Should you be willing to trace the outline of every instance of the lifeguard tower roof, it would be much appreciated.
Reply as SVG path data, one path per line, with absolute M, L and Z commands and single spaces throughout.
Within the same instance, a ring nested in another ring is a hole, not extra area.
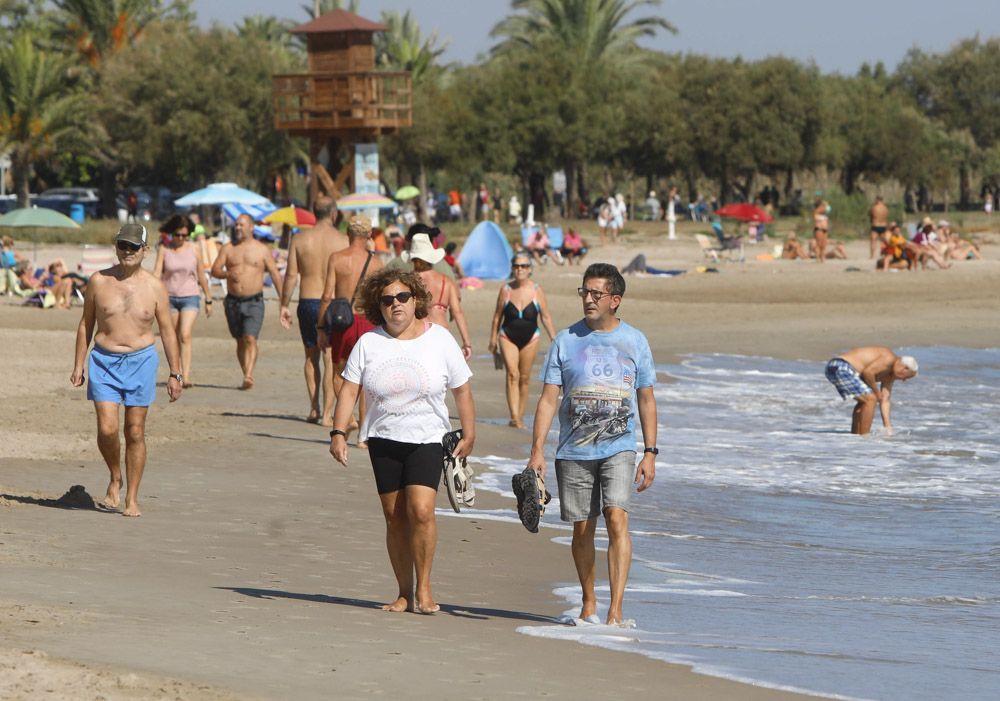
M 353 31 L 366 32 L 378 32 L 385 31 L 389 28 L 382 24 L 374 22 L 342 9 L 335 9 L 311 21 L 293 28 L 292 33 L 310 34 L 336 32 L 349 32 Z

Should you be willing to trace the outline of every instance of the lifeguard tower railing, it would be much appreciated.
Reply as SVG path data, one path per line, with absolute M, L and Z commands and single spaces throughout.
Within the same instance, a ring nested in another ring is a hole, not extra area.
M 351 130 L 372 130 L 383 134 L 412 126 L 412 85 L 410 72 L 371 71 L 367 72 L 280 74 L 273 76 L 273 93 L 275 128 L 302 135 Z

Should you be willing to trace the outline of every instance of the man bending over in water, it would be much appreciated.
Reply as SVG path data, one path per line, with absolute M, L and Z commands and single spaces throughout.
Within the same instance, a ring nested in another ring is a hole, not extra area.
M 87 367 L 89 378 L 87 397 L 94 402 L 98 423 L 98 446 L 110 472 L 110 481 L 103 504 L 111 509 L 119 507 L 122 482 L 118 405 L 125 404 L 125 453 L 127 490 L 123 515 L 136 517 L 141 515 L 137 498 L 146 460 L 145 425 L 148 408 L 155 399 L 156 375 L 159 362 L 152 325 L 156 319 L 170 369 L 167 390 L 171 403 L 180 397 L 184 378 L 180 373 L 179 347 L 171 319 L 168 295 L 162 283 L 140 266 L 148 249 L 146 228 L 139 224 L 126 224 L 115 237 L 118 264 L 91 276 L 87 287 L 82 318 L 78 330 L 71 384 L 77 388 L 85 382 L 84 366 L 95 326 L 97 331 Z
M 888 434 L 893 433 L 890 415 L 890 399 L 892 386 L 895 380 L 905 381 L 915 376 L 918 371 L 917 360 L 911 356 L 896 356 L 888 347 L 870 346 L 853 349 L 832 359 L 826 364 L 825 376 L 837 389 L 843 399 L 852 398 L 857 402 L 853 414 L 851 432 L 855 434 L 869 434 L 873 422 L 875 406 L 878 402 L 883 423 Z

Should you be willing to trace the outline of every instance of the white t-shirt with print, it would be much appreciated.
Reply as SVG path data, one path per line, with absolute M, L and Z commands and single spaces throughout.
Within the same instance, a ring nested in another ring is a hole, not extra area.
M 440 443 L 445 433 L 452 431 L 445 399 L 447 390 L 463 386 L 472 375 L 459 346 L 450 333 L 439 325 L 425 321 L 425 332 L 416 338 L 405 340 L 393 338 L 381 327 L 362 335 L 351 352 L 342 375 L 345 380 L 362 385 L 368 402 L 366 415 L 359 430 L 359 441 L 375 437 L 416 444 Z

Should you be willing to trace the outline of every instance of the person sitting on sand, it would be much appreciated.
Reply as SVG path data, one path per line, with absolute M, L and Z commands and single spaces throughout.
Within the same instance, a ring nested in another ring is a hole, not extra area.
M 791 230 L 786 238 L 782 249 L 781 258 L 786 260 L 807 259 L 811 257 L 805 250 L 797 238 L 796 233 Z M 812 247 L 812 242 L 809 243 Z
M 97 444 L 110 472 L 110 479 L 103 505 L 113 509 L 119 506 L 122 481 L 119 423 L 119 405 L 125 405 L 125 516 L 139 517 L 138 491 L 146 461 L 145 427 L 148 409 L 155 401 L 158 360 L 153 325 L 156 321 L 170 370 L 166 385 L 171 403 L 181 396 L 183 380 L 178 342 L 170 316 L 168 294 L 162 283 L 141 266 L 148 248 L 148 232 L 142 224 L 125 224 L 114 238 L 118 264 L 91 276 L 77 333 L 74 366 L 70 380 L 74 387 L 81 387 L 89 375 L 87 397 L 94 402 L 98 426 Z M 96 344 L 87 358 L 92 338 Z
M 982 260 L 982 256 L 978 246 L 971 241 L 962 239 L 959 233 L 951 228 L 948 221 L 943 220 L 938 223 L 940 237 L 948 243 L 947 257 L 952 260 L 964 260 L 969 259 Z
M 826 259 L 846 259 L 847 257 L 846 249 L 843 243 L 838 241 L 832 241 L 827 244 L 831 247 L 826 251 Z M 809 258 L 816 258 L 816 244 L 815 240 L 810 240 L 809 245 Z
M 525 247 L 535 261 L 544 264 L 548 262 L 548 258 L 550 242 L 545 225 L 539 225 L 530 236 Z
M 922 269 L 926 269 L 928 260 L 932 261 L 940 268 L 944 270 L 952 266 L 945 258 L 946 251 L 934 230 L 934 222 L 928 217 L 924 217 L 920 228 L 912 239 L 911 243 L 917 255 L 917 261 Z
M 910 243 L 902 233 L 900 227 L 896 222 L 892 222 L 883 236 L 883 243 L 881 251 L 881 257 L 877 264 L 877 270 L 884 271 L 891 269 L 909 269 L 915 261 L 915 255 L 909 249 Z
M 918 369 L 917 361 L 911 356 L 898 356 L 886 347 L 871 346 L 856 348 L 833 358 L 826 364 L 825 377 L 834 385 L 843 399 L 853 398 L 857 403 L 852 415 L 851 433 L 862 435 L 870 432 L 876 404 L 879 406 L 884 427 L 890 436 L 894 431 L 891 421 L 891 391 L 895 380 L 905 381 L 917 375 Z
M 572 228 L 569 228 L 564 237 L 561 253 L 565 260 L 570 264 L 575 263 L 579 265 L 586 254 L 588 250 L 586 243 L 582 238 L 579 233 Z
M 427 615 L 441 609 L 433 598 L 430 577 L 437 540 L 435 497 L 441 478 L 444 455 L 441 439 L 452 429 L 445 398 L 449 389 L 453 394 L 463 434 L 452 454 L 458 461 L 470 454 L 475 441 L 475 410 L 470 381 L 471 372 L 456 341 L 446 329 L 426 319 L 433 298 L 418 273 L 388 267 L 365 278 L 358 299 L 366 318 L 377 327 L 359 338 L 348 358 L 334 412 L 329 453 L 341 464 L 348 466 L 347 433 L 355 404 L 363 387 L 369 409 L 361 423 L 358 441 L 366 442 L 386 525 L 386 545 L 399 590 L 396 598 L 382 607 L 385 611 L 402 612 L 409 609 Z

